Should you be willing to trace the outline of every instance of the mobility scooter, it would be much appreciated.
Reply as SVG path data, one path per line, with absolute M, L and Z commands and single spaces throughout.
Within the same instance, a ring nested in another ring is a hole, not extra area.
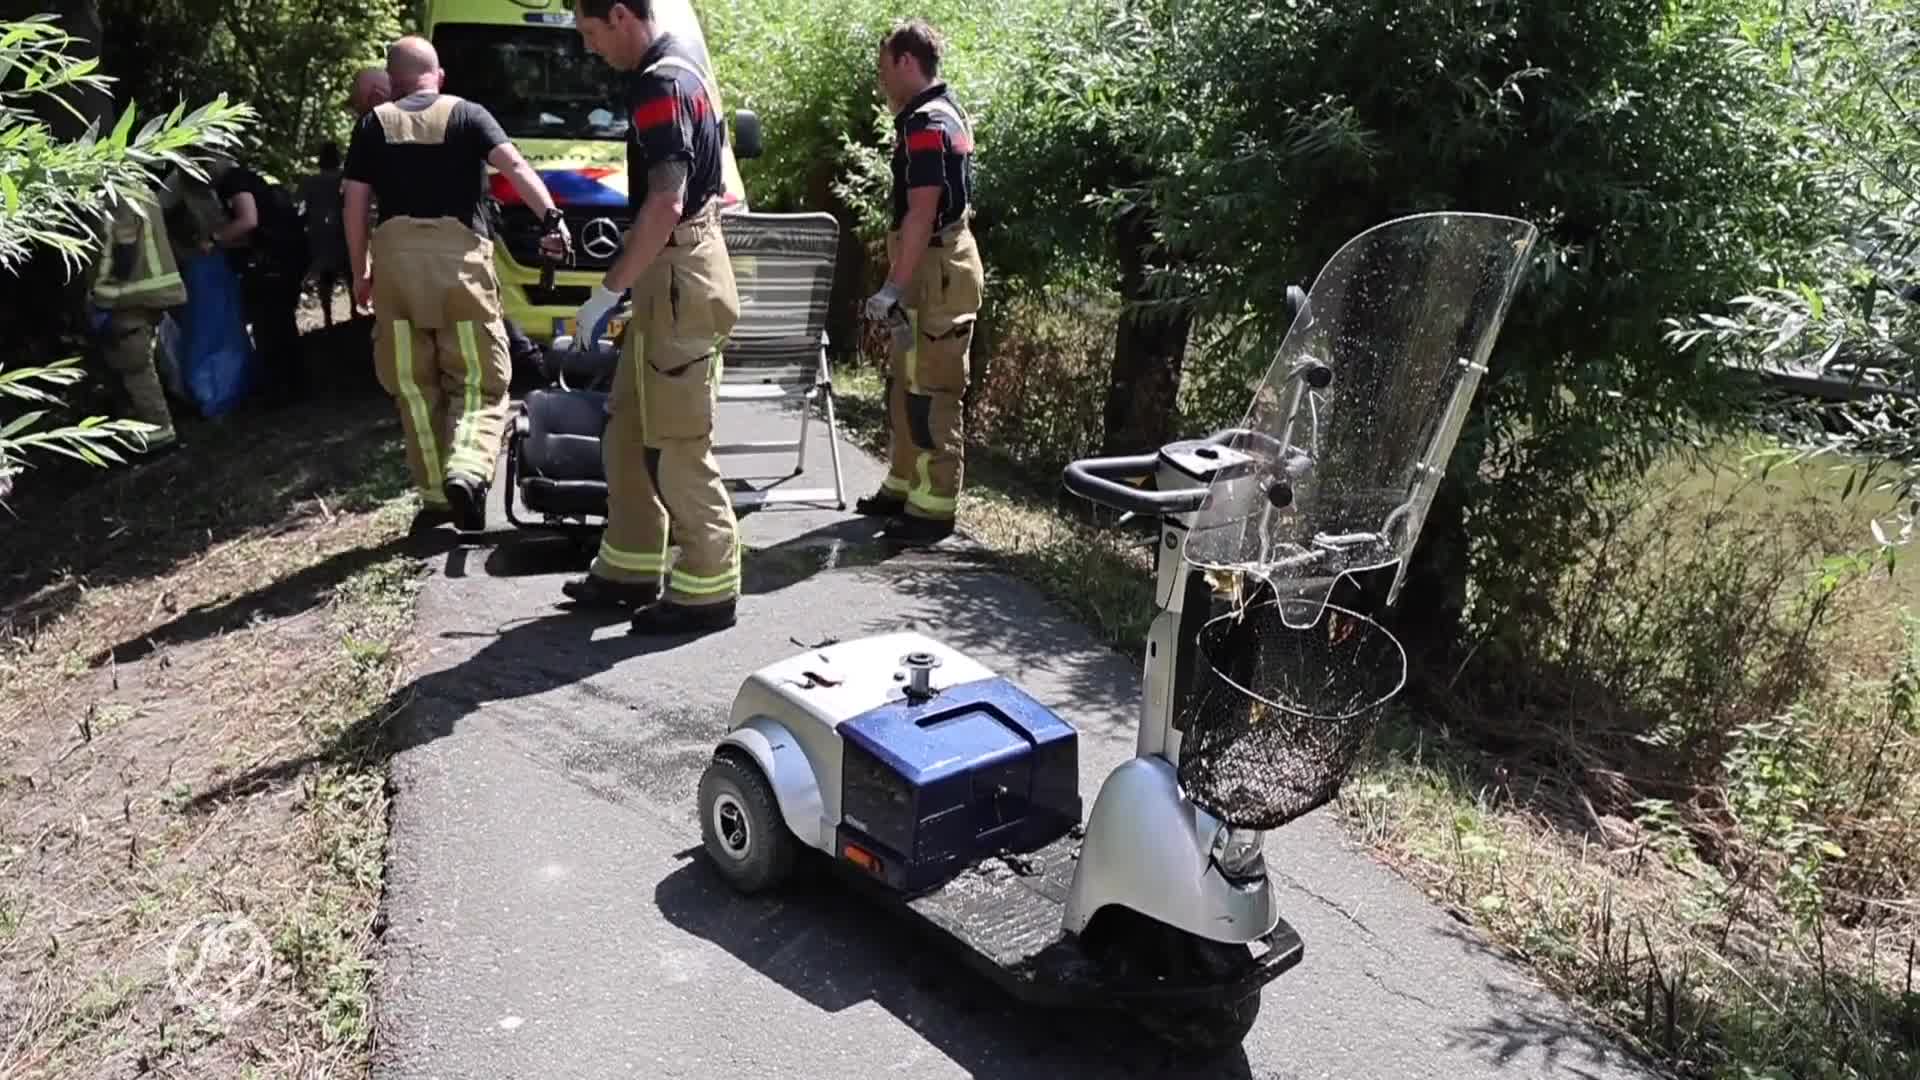
M 1213 1053 L 1239 1045 L 1257 1017 L 1262 987 L 1301 961 L 1304 944 L 1279 911 L 1262 850 L 1265 835 L 1331 800 L 1406 674 L 1405 652 L 1380 624 L 1329 597 L 1342 579 L 1378 570 L 1390 605 L 1537 235 L 1530 223 L 1502 216 L 1438 212 L 1393 220 L 1349 240 L 1296 303 L 1294 321 L 1241 426 L 1136 457 L 1078 460 L 1064 471 L 1066 488 L 1109 509 L 1158 518 L 1156 618 L 1148 637 L 1136 754 L 1107 775 L 1083 823 L 1077 731 L 1053 711 L 970 656 L 918 632 L 882 634 L 808 649 L 752 673 L 736 696 L 728 729 L 697 789 L 704 852 L 732 888 L 749 895 L 781 885 L 804 857 L 835 869 L 1030 1003 L 1121 1009 L 1152 1034 L 1188 1051 Z

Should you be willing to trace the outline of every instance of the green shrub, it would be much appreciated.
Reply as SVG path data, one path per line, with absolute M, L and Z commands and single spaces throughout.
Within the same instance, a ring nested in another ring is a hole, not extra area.
M 261 117 L 246 155 L 257 167 L 284 183 L 294 183 L 312 169 L 311 159 L 321 141 L 334 140 L 344 148 L 352 117 L 345 107 L 348 85 L 358 66 L 383 63 L 385 46 L 413 25 L 405 19 L 410 5 L 400 0 L 342 4 L 296 4 L 281 0 L 146 0 L 140 4 L 102 4 L 105 27 L 104 65 L 118 78 L 117 96 L 152 109 L 179 100 L 202 101 L 223 93 L 250 103 Z
M 12 274 L 40 255 L 47 270 L 58 267 L 70 281 L 86 270 L 100 250 L 104 222 L 119 201 L 150 186 L 158 174 L 173 166 L 199 175 L 198 152 L 230 145 L 253 113 L 219 98 L 188 114 L 183 106 L 151 115 L 126 107 L 109 130 L 91 126 L 78 138 L 61 138 L 43 116 L 77 109 L 69 98 L 76 91 L 99 93 L 109 86 L 96 61 L 76 56 L 76 39 L 48 16 L 0 23 L 0 72 L 11 77 L 0 89 L 0 274 Z M 73 359 L 40 366 L 12 366 L 0 360 L 0 498 L 5 498 L 30 455 L 59 454 L 96 466 L 123 461 L 115 447 L 139 446 L 150 425 L 95 416 L 62 420 L 60 388 L 71 388 L 84 374 Z

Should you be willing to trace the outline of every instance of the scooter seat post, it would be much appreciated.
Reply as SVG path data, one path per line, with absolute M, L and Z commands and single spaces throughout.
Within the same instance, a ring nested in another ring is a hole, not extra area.
M 906 693 L 911 699 L 922 702 L 932 697 L 931 676 L 933 669 L 939 665 L 939 658 L 928 652 L 912 652 L 903 657 L 901 662 L 906 671 L 908 682 Z

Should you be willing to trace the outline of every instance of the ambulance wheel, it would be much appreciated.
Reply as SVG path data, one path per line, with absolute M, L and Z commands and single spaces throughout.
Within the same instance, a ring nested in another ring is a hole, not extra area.
M 701 778 L 698 797 L 703 845 L 716 869 L 736 891 L 750 895 L 778 887 L 792 875 L 799 846 L 782 819 L 774 792 L 756 764 L 745 755 L 728 747 L 717 754 Z

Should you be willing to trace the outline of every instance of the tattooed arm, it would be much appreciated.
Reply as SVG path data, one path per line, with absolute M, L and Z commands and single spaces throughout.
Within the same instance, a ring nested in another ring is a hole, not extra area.
M 680 158 L 654 165 L 647 173 L 647 195 L 628 232 L 622 254 L 605 278 L 605 286 L 616 294 L 630 288 L 664 247 L 679 219 L 685 204 L 685 193 L 688 176 L 688 163 Z

